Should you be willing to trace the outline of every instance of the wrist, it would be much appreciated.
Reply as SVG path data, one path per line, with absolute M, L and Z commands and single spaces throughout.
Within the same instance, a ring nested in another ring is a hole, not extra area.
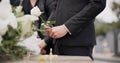
M 67 32 L 68 33 L 71 35 L 71 33 L 65 25 L 64 24 L 62 25 Z

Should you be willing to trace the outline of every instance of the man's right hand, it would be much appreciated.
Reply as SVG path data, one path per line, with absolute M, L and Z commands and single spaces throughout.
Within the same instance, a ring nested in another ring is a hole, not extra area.
M 41 40 L 41 42 L 39 46 L 41 50 L 41 53 L 44 54 L 46 53 L 45 48 L 47 45 L 44 40 Z
M 45 55 L 47 53 L 45 49 L 42 49 L 41 52 L 42 55 Z

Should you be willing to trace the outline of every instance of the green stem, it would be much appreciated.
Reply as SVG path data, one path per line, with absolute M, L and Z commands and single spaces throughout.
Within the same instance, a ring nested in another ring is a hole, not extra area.
M 48 26 L 47 25 L 47 23 L 40 15 L 40 18 L 42 22 L 43 24 L 44 22 L 44 27 Z
M 42 17 L 40 16 L 41 21 L 45 24 L 46 24 L 46 23 Z

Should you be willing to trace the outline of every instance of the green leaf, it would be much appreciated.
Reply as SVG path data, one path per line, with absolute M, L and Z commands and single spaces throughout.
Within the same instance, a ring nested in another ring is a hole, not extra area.
M 49 26 L 53 26 L 55 23 L 55 21 L 48 21 L 45 23 Z
M 17 30 L 12 28 L 9 24 L 8 26 L 8 30 L 4 36 L 3 37 L 4 40 L 11 40 L 15 38 L 19 37 L 19 34 Z

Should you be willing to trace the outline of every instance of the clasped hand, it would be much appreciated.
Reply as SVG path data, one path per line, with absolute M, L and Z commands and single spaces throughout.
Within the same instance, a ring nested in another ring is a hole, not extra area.
M 65 29 L 64 25 L 60 25 L 62 26 L 51 27 L 47 26 L 45 30 L 46 31 L 46 35 L 51 37 L 55 39 L 60 38 L 66 35 L 67 34 L 67 30 Z M 45 49 L 44 49 L 47 45 L 44 40 L 42 40 L 40 45 L 39 45 L 41 49 L 41 54 L 46 54 L 46 53 Z
M 47 35 L 55 39 L 60 38 L 66 35 L 67 34 L 67 30 L 65 29 L 65 25 L 59 25 L 61 26 L 52 27 L 48 27 L 47 25 L 46 30 L 46 35 Z

